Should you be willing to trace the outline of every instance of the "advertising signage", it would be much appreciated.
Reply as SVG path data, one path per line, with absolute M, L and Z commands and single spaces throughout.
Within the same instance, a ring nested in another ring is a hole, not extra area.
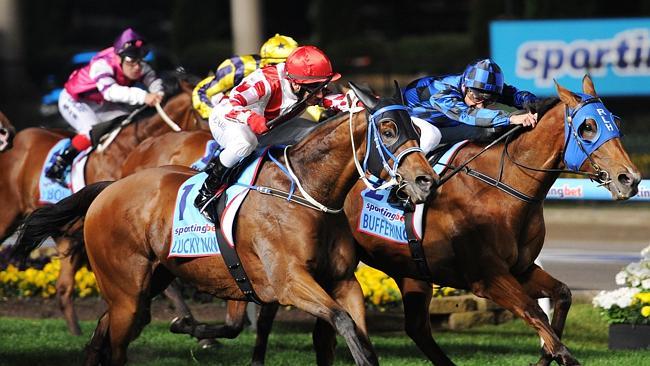
M 650 18 L 627 19 L 560 20 L 546 21 L 495 21 L 490 24 L 491 57 L 503 68 L 506 83 L 542 95 L 555 95 L 553 79 L 571 90 L 581 90 L 581 79 L 588 72 L 593 78 L 598 94 L 603 96 L 650 95 Z

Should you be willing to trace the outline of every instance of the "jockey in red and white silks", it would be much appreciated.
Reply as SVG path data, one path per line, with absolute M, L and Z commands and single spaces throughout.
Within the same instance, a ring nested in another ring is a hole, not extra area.
M 213 136 L 223 149 L 218 158 L 213 160 L 206 170 L 209 174 L 197 197 L 195 204 L 202 211 L 215 192 L 219 193 L 224 189 L 223 177 L 229 169 L 254 151 L 258 143 L 257 136 L 268 131 L 267 122 L 283 114 L 306 95 L 313 92 L 306 105 L 320 104 L 324 107 L 346 112 L 349 106 L 344 94 L 326 95 L 326 89 L 317 90 L 322 83 L 328 80 L 333 81 L 340 78 L 340 74 L 333 72 L 330 60 L 321 50 L 314 46 L 302 46 L 293 51 L 288 57 L 286 62 L 268 66 L 253 72 L 231 91 L 230 95 L 213 108 L 209 118 L 209 124 Z M 439 142 L 439 133 L 435 127 L 423 121 L 416 121 L 426 139 L 426 148 L 430 150 Z
M 213 110 L 209 119 L 210 128 L 215 139 L 224 149 L 221 154 L 221 162 L 227 167 L 232 167 L 240 160 L 249 155 L 257 147 L 257 136 L 268 131 L 267 122 L 284 113 L 300 99 L 285 72 L 286 66 L 284 62 L 257 70 L 244 79 L 241 84 L 232 90 L 229 97 L 221 101 Z M 326 108 L 332 108 L 343 111 L 347 111 L 347 102 L 343 94 L 325 95 L 320 94 L 319 102 Z
M 130 28 L 123 32 L 115 42 L 114 46 L 101 51 L 93 57 L 89 64 L 73 72 L 64 86 L 59 98 L 59 111 L 64 118 L 79 134 L 72 139 L 72 146 L 62 153 L 46 175 L 55 180 L 61 180 L 65 169 L 79 152 L 91 146 L 90 133 L 92 127 L 97 124 L 130 113 L 136 105 L 154 105 L 162 100 L 163 88 L 162 80 L 158 79 L 152 68 L 142 60 L 148 52 L 143 38 Z M 148 91 L 133 86 L 137 82 L 144 84 Z

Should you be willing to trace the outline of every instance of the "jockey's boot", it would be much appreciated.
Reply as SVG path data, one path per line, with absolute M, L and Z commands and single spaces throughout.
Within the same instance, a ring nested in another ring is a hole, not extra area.
M 207 204 L 212 200 L 219 197 L 227 187 L 226 183 L 224 179 L 230 168 L 224 166 L 218 157 L 211 160 L 205 170 L 208 174 L 208 176 L 205 180 L 194 202 L 195 207 L 207 218 L 213 221 L 206 209 Z
M 62 186 L 66 186 L 65 179 L 65 172 L 67 167 L 71 165 L 74 159 L 79 153 L 77 149 L 72 146 L 70 146 L 67 148 L 57 156 L 54 162 L 46 172 L 45 175 L 48 178 L 62 185 Z

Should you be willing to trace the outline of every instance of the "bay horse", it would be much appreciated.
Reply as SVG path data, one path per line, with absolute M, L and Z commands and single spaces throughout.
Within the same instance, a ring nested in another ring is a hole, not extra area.
M 564 168 L 566 111 L 581 107 L 580 97 L 557 84 L 558 99 L 550 99 L 539 103 L 540 121 L 536 128 L 520 134 L 511 141 L 497 145 L 473 161 L 469 168 L 495 178 L 503 171 L 502 182 L 535 199 L 530 202 L 523 201 L 464 173 L 455 175 L 440 187 L 437 199 L 429 203 L 424 220 L 425 229 L 422 244 L 428 266 L 425 274 L 414 262 L 408 246 L 387 242 L 356 230 L 360 215 L 360 193 L 366 186 L 358 182 L 345 200 L 345 212 L 363 262 L 383 271 L 395 279 L 402 293 L 405 317 L 405 330 L 424 354 L 436 365 L 454 365 L 432 337 L 428 308 L 432 295 L 431 281 L 439 285 L 471 290 L 476 295 L 490 299 L 522 318 L 537 331 L 544 341 L 542 356 L 536 365 L 548 365 L 554 360 L 566 365 L 577 365 L 577 361 L 560 341 L 571 302 L 570 289 L 532 262 L 540 253 L 544 240 L 543 199 L 560 173 L 560 168 Z M 627 199 L 637 194 L 640 175 L 617 137 L 607 141 L 590 154 L 594 166 L 587 159 L 578 169 L 596 174 L 596 167 L 612 178 L 605 184 L 617 201 Z M 221 326 L 182 324 L 187 332 L 198 338 L 238 334 L 241 330 L 245 314 L 240 304 L 229 302 L 229 316 L 237 321 Z M 261 310 L 258 325 L 258 337 L 253 356 L 253 364 L 263 364 L 266 342 L 277 307 L 265 304 Z M 579 136 L 589 139 L 607 126 L 595 119 L 601 116 L 597 114 L 574 122 Z M 482 150 L 485 145 L 468 143 L 449 164 L 459 166 Z M 554 304 L 554 315 L 551 324 L 534 299 L 550 296 Z M 591 77 L 583 78 L 583 93 L 597 97 Z M 195 161 L 200 155 L 203 142 L 192 149 L 196 155 L 187 157 L 187 161 Z M 160 138 L 170 140 L 172 136 L 167 135 Z
M 6 116 L 0 111 L 0 153 L 4 152 L 12 148 L 13 143 L 13 139 L 16 133 L 16 131 L 14 127 Z
M 287 167 L 292 166 L 296 177 L 302 177 L 304 188 L 301 193 L 322 205 L 320 211 L 261 194 L 250 194 L 242 205 L 236 226 L 237 250 L 255 291 L 263 302 L 293 305 L 319 318 L 314 335 L 317 346 L 321 328 L 329 330 L 329 325 L 344 337 L 357 364 L 366 365 L 377 364 L 375 353 L 366 333 L 363 298 L 360 287 L 354 276 L 357 261 L 355 249 L 344 216 L 330 213 L 338 211 L 326 207 L 340 207 L 358 177 L 355 159 L 364 159 L 366 143 L 370 154 L 382 154 L 388 145 L 397 156 L 391 159 L 401 188 L 414 203 L 425 201 L 432 190 L 435 174 L 417 146 L 417 134 L 404 107 L 392 98 L 377 99 L 358 90 L 354 90 L 369 110 L 369 123 L 363 113 L 339 116 L 319 126 L 297 145 L 286 149 L 279 161 Z M 171 224 L 176 194 L 181 184 L 195 173 L 188 168 L 170 166 L 141 171 L 111 184 L 105 182 L 91 185 L 55 205 L 39 209 L 26 219 L 15 252 L 24 256 L 53 233 L 59 232 L 61 226 L 85 216 L 84 239 L 87 254 L 109 310 L 101 317 L 88 348 L 87 365 L 109 354 L 111 365 L 125 364 L 127 346 L 150 320 L 150 299 L 177 277 L 196 285 L 199 290 L 225 299 L 242 300 L 247 298 L 235 283 L 222 259 L 215 256 L 187 259 L 167 258 L 171 237 Z M 291 182 L 279 167 L 267 161 L 262 166 L 256 185 L 285 189 Z M 375 139 L 366 140 L 366 129 L 375 129 Z
M 62 130 L 50 130 L 42 128 L 28 128 L 17 133 L 14 142 L 14 147 L 5 153 L 0 154 L 0 184 L 3 188 L 0 192 L 0 200 L 5 207 L 0 213 L 0 243 L 13 234 L 21 219 L 40 206 L 39 199 L 39 178 L 45 158 L 52 147 L 62 138 L 70 137 L 72 133 Z M 172 130 L 158 113 L 125 126 L 110 145 L 102 152 L 94 152 L 89 156 L 86 166 L 86 183 L 90 184 L 94 182 L 119 178 L 122 164 L 127 155 L 141 142 L 151 136 L 157 136 Z M 74 336 L 81 333 L 73 303 L 75 272 L 86 262 L 83 253 L 75 253 L 74 255 L 61 257 L 61 269 L 56 285 L 58 302 L 70 331 Z M 208 126 L 199 120 L 191 105 L 191 88 L 181 82 L 181 92 L 169 98 L 163 109 L 170 118 L 178 123 L 181 129 L 204 129 Z M 75 238 L 66 235 L 58 235 L 54 237 L 59 254 L 67 254 Z

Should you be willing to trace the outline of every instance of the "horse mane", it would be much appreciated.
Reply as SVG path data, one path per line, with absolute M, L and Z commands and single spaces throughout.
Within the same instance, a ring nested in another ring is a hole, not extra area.
M 535 110 L 538 114 L 538 121 L 542 119 L 545 114 L 559 103 L 560 99 L 556 97 L 547 97 L 549 98 L 538 99 L 535 101 L 534 106 Z

